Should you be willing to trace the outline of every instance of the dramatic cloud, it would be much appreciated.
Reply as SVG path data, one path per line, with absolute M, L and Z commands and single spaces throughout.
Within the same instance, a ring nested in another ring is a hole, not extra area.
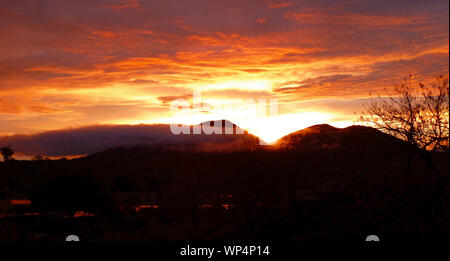
M 330 0 L 308 1 L 299 0 L 279 1 L 204 0 L 198 1 L 154 0 L 34 1 L 30 0 L 16 1 L 0 0 L 0 56 L 0 134 L 31 133 L 48 130 L 96 124 L 168 123 L 177 119 L 167 104 L 176 97 L 190 98 L 194 90 L 202 90 L 205 102 L 213 106 L 233 100 L 264 97 L 277 98 L 287 114 L 306 109 L 293 106 L 311 100 L 335 99 L 337 105 L 341 99 L 357 99 L 382 91 L 385 87 L 400 84 L 403 77 L 413 73 L 415 81 L 428 81 L 440 74 L 448 75 L 449 39 L 449 1 L 402 0 L 394 1 L 334 1 Z M 340 116 L 339 105 L 327 111 Z M 192 117 L 191 122 L 199 122 L 198 117 Z M 211 110 L 212 117 L 227 116 L 214 114 Z

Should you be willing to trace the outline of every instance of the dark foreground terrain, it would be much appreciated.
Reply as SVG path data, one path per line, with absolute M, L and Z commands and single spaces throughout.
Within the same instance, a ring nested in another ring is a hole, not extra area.
M 112 149 L 76 160 L 0 161 L 0 240 L 63 240 L 68 234 L 76 234 L 83 240 L 165 240 L 206 239 L 273 239 L 279 240 L 344 239 L 363 240 L 368 234 L 375 234 L 384 239 L 448 239 L 448 199 L 449 185 L 448 152 L 429 154 L 412 149 L 412 160 L 408 163 L 408 146 L 371 128 L 355 127 L 336 129 L 323 124 L 286 136 L 273 147 L 254 147 L 230 151 L 208 151 L 155 147 L 125 147 Z

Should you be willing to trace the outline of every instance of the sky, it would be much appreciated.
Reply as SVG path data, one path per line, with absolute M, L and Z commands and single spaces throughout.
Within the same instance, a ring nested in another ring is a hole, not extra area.
M 198 123 L 206 120 L 227 119 L 268 141 L 273 141 L 288 133 L 314 124 L 325 123 L 340 127 L 352 125 L 362 105 L 371 95 L 382 94 L 386 88 L 401 84 L 403 78 L 412 74 L 414 81 L 428 82 L 440 74 L 448 75 L 449 61 L 449 1 L 420 1 L 416 0 L 394 1 L 351 0 L 341 1 L 319 0 L 315 1 L 217 0 L 190 1 L 178 0 L 117 0 L 67 1 L 0 0 L 0 135 L 31 134 L 45 131 L 108 124 Z M 236 105 L 261 99 L 277 101 L 277 114 L 256 115 Z M 171 102 L 181 97 L 192 104 L 194 92 L 200 92 L 205 109 L 187 111 L 171 110 Z

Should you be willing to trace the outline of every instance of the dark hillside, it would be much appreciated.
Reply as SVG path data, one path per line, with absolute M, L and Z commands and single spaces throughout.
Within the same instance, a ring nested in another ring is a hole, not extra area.
M 75 160 L 10 161 L 0 163 L 0 201 L 2 208 L 0 219 L 0 239 L 33 239 L 39 234 L 45 239 L 59 239 L 74 229 L 86 240 L 119 240 L 234 239 L 353 239 L 360 240 L 369 234 L 376 234 L 385 239 L 427 239 L 448 238 L 448 153 L 428 154 L 439 172 L 433 174 L 418 153 L 414 155 L 411 174 L 405 175 L 405 147 L 403 142 L 370 128 L 356 126 L 342 129 L 320 124 L 286 136 L 273 148 L 269 149 L 265 146 L 250 149 L 205 151 L 189 147 L 177 149 L 160 146 L 127 146 L 108 150 Z M 32 203 L 24 206 L 7 205 L 11 199 L 26 198 Z

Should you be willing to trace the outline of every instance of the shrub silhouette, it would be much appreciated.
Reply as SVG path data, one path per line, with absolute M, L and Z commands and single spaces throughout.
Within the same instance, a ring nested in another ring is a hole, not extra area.
M 1 147 L 0 149 L 0 153 L 2 154 L 4 161 L 12 160 L 13 159 L 12 156 L 14 155 L 14 151 L 8 146 L 4 147 Z

